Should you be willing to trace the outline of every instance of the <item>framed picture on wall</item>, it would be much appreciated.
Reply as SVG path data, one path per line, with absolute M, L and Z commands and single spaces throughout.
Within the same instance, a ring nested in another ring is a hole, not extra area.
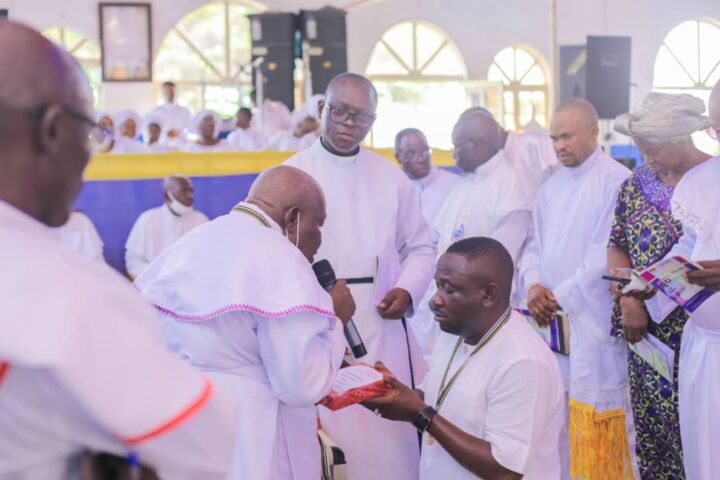
M 152 75 L 151 5 L 147 3 L 99 3 L 99 17 L 102 63 L 102 79 L 107 82 L 118 81 L 152 81 Z

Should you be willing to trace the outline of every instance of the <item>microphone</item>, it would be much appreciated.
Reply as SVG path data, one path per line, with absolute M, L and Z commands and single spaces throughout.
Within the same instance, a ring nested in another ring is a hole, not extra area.
M 321 260 L 312 265 L 313 270 L 322 288 L 329 292 L 333 288 L 337 281 L 334 270 L 328 260 Z M 345 337 L 352 351 L 355 358 L 360 358 L 368 354 L 360 334 L 351 318 L 343 327 Z

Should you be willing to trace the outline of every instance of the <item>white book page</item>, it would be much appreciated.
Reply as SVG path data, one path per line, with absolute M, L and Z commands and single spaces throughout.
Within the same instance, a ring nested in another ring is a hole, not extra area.
M 339 394 L 343 394 L 349 390 L 372 384 L 383 379 L 383 375 L 378 371 L 367 365 L 354 365 L 339 370 L 332 388 L 333 391 Z

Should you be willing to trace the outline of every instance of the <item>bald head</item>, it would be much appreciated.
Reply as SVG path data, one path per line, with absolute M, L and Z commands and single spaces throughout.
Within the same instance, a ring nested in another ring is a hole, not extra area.
M 326 89 L 325 98 L 318 103 L 322 133 L 322 141 L 325 146 L 334 153 L 343 155 L 356 153 L 361 143 L 370 131 L 375 119 L 375 112 L 378 101 L 378 95 L 372 83 L 364 76 L 352 73 L 344 73 L 333 78 Z
M 284 165 L 269 169 L 260 174 L 251 187 L 246 202 L 257 205 L 278 224 L 290 241 L 297 246 L 311 263 L 321 243 L 320 227 L 324 224 L 326 216 L 326 207 L 324 195 L 320 186 L 312 177 L 303 171 L 294 167 Z
M 92 124 L 91 92 L 87 79 L 76 60 L 33 29 L 10 21 L 2 21 L 0 25 L 0 97 L 0 147 L 3 153 L 0 157 L 0 198 L 42 222 L 56 227 L 67 221 L 72 204 L 82 185 L 82 173 L 92 153 L 88 141 Z
M 573 99 L 560 104 L 554 112 L 551 123 L 550 133 L 556 153 L 561 164 L 570 168 L 578 167 L 594 153 L 598 146 L 597 138 L 599 133 L 597 112 L 589 101 L 582 99 Z
M 720 130 L 720 79 L 712 89 L 711 94 L 709 100 L 709 114 L 713 122 L 714 126 L 716 130 Z
M 494 118 L 480 111 L 466 112 L 461 115 L 453 130 L 452 137 L 454 148 L 454 155 L 457 165 L 465 172 L 472 172 L 479 166 L 490 160 L 502 147 L 502 131 Z

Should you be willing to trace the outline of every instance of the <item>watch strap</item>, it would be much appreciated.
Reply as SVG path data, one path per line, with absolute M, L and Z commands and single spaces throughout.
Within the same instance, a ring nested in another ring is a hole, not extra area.
M 435 416 L 438 412 L 431 406 L 427 406 L 418 412 L 412 422 L 412 424 L 419 432 L 424 433 L 428 429 L 432 422 Z

